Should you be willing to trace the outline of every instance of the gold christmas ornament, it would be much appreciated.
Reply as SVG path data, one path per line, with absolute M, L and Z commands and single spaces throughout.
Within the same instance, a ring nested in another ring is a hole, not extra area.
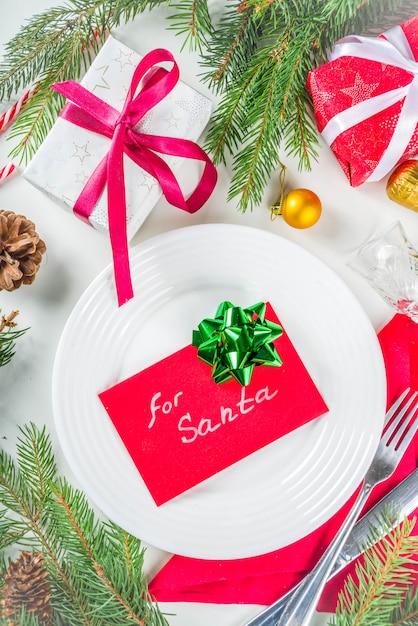
M 395 202 L 413 210 L 418 211 L 418 160 L 411 159 L 404 162 L 397 166 L 390 176 L 387 183 L 386 189 L 388 197 Z
M 32 221 L 21 215 L 16 214 L 12 211 L 0 210 L 0 290 L 12 291 L 18 288 L 23 284 L 31 284 L 35 278 L 41 262 L 42 256 L 46 249 L 45 243 L 40 238 Z
M 286 170 L 285 166 L 281 163 L 280 182 L 280 190 L 279 195 L 276 201 L 270 208 L 271 214 L 271 218 L 274 219 L 280 214 L 287 224 L 295 228 L 302 229 L 312 227 L 319 219 L 322 212 L 322 205 L 320 199 L 313 191 L 303 188 L 294 189 L 285 195 L 284 192 L 285 174 Z
M 10 564 L 4 582 L 1 594 L 1 613 L 8 626 L 16 626 L 16 618 L 24 608 L 26 613 L 32 612 L 37 618 L 40 626 L 51 626 L 52 622 L 51 591 L 47 572 L 45 568 L 43 555 L 39 553 L 22 552 L 18 559 Z
M 321 200 L 312 190 L 300 188 L 291 191 L 284 197 L 281 209 L 281 214 L 286 223 L 295 228 L 302 229 L 311 227 L 319 220 L 322 210 Z

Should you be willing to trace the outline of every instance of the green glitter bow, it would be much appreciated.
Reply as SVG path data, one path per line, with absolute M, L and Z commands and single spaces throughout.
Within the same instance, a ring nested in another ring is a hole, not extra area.
M 225 301 L 219 305 L 214 318 L 205 318 L 193 332 L 192 345 L 198 348 L 198 357 L 203 361 L 212 366 L 212 378 L 218 384 L 225 382 L 233 378 L 244 386 L 249 385 L 255 365 L 263 365 L 277 367 L 282 366 L 282 361 L 272 342 L 283 334 L 283 330 L 280 325 L 265 319 L 266 303 L 261 302 L 246 308 L 236 307 L 231 302 Z

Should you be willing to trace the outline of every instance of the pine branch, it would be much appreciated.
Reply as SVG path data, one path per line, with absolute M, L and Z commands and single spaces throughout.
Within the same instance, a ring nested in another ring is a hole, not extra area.
M 20 518 L 28 519 L 32 517 L 30 497 L 29 491 L 25 482 L 21 474 L 18 470 L 15 463 L 11 457 L 2 450 L 0 450 L 0 504 Z
M 23 608 L 15 614 L 14 619 L 14 626 L 44 626 L 44 624 L 40 624 L 37 617 L 34 613 L 26 611 L 25 607 L 21 607 Z M 0 617 L 0 626 L 10 626 L 10 622 Z
M 0 99 L 13 92 L 37 83 L 38 89 L 30 98 L 12 130 L 11 137 L 20 140 L 10 155 L 27 163 L 47 135 L 63 103 L 61 97 L 50 88 L 51 83 L 77 77 L 86 69 L 110 30 L 142 12 L 164 4 L 171 4 L 170 27 L 184 38 L 184 45 L 200 50 L 204 75 L 200 78 L 222 97 L 212 123 L 205 147 L 213 154 L 215 162 L 225 162 L 228 152 L 233 158 L 233 171 L 229 199 L 239 196 L 238 206 L 243 211 L 260 203 L 264 189 L 280 158 L 287 155 L 294 157 L 299 161 L 299 168 L 309 170 L 312 162 L 318 158 L 318 136 L 306 87 L 307 72 L 325 62 L 327 52 L 335 41 L 349 33 L 375 34 L 414 15 L 416 0 L 244 0 L 227 0 L 219 25 L 212 25 L 207 0 L 118 0 L 68 0 L 67 5 L 49 10 L 33 18 L 7 45 L 5 59 L 0 66 Z M 263 83 L 258 68 L 263 59 L 269 75 Z M 280 68 L 276 71 L 267 62 L 275 57 Z M 265 102 L 269 105 L 269 114 L 265 115 Z M 249 146 L 249 136 L 254 145 Z
M 54 518 L 62 533 L 65 533 L 66 548 L 71 550 L 74 572 L 78 571 L 80 576 L 88 574 L 91 581 L 89 585 L 85 585 L 84 595 L 88 597 L 92 607 L 97 604 L 98 608 L 105 603 L 109 606 L 109 616 L 106 623 L 113 624 L 121 624 L 127 619 L 140 626 L 144 626 L 144 619 L 132 610 L 120 591 L 112 582 L 100 560 L 100 555 L 107 561 L 110 547 L 104 527 L 94 520 L 94 514 L 88 506 L 82 494 L 73 490 L 64 480 L 56 490 L 55 494 L 60 511 L 56 510 Z M 112 562 L 111 571 L 115 572 L 115 543 L 113 543 Z M 141 578 L 136 583 L 140 588 L 142 597 Z
M 90 585 L 85 587 L 84 593 L 89 596 L 92 606 L 101 607 L 105 602 L 109 607 L 109 615 L 107 623 L 116 625 L 121 624 L 127 619 L 140 626 L 144 626 L 148 609 L 144 612 L 142 600 L 146 586 L 141 572 L 143 560 L 143 551 L 139 549 L 139 542 L 132 539 L 128 542 L 126 533 L 120 532 L 116 541 L 117 534 L 111 525 L 105 526 L 94 520 L 94 514 L 81 493 L 73 490 L 66 481 L 62 481 L 55 491 L 56 501 L 59 508 L 54 507 L 54 520 L 65 534 L 67 550 L 71 547 L 73 567 L 81 574 L 89 572 Z M 132 583 L 128 590 L 130 598 L 124 597 L 127 590 L 122 581 L 130 579 Z M 116 582 L 110 578 L 118 566 Z M 113 530 L 111 542 L 108 535 L 109 528 Z M 130 603 L 135 600 L 136 610 Z M 123 554 L 123 561 L 119 558 Z
M 3 452 L 0 453 L 0 504 L 4 507 L 0 512 L 0 532 L 3 528 L 9 536 L 7 541 L 0 542 L 0 600 L 8 563 L 4 549 L 14 545 L 29 547 L 33 552 L 42 551 L 52 590 L 53 626 L 102 626 L 122 626 L 132 624 L 139 626 L 167 626 L 167 622 L 149 596 L 143 570 L 144 551 L 139 540 L 112 523 L 98 520 L 83 494 L 56 475 L 56 469 L 50 441 L 44 429 L 39 431 L 32 423 L 21 429 L 22 435 L 19 439 L 17 461 Z M 366 551 L 363 565 L 356 568 L 357 583 L 349 576 L 340 595 L 336 615 L 332 624 L 338 626 L 410 626 L 417 623 L 418 607 L 417 589 L 410 587 L 416 567 L 415 557 L 418 546 L 418 537 L 411 536 L 416 521 L 405 520 L 401 526 L 389 532 L 385 538 Z M 29 610 L 16 617 L 20 626 L 38 626 L 34 617 Z M 382 532 L 376 526 L 370 530 L 371 544 Z M 379 523 L 384 530 L 391 527 L 392 515 Z M 32 471 L 38 477 L 26 482 Z M 6 622 L 0 618 L 0 626 L 6 626 Z
M 22 431 L 23 436 L 18 439 L 17 448 L 17 458 L 20 470 L 20 474 L 31 493 L 31 498 L 37 509 L 36 514 L 39 515 L 40 511 L 45 503 L 51 495 L 51 482 L 56 478 L 56 465 L 51 442 L 44 427 L 40 432 L 33 424 L 28 424 Z
M 373 0 L 366 0 L 366 2 L 351 2 L 351 0 L 329 0 L 324 7 L 324 19 L 330 18 L 334 21 L 336 26 L 343 29 L 339 37 L 354 33 L 366 35 L 377 35 L 394 25 L 416 15 L 416 4 L 414 0 L 382 0 L 380 3 Z M 324 35 L 326 39 L 325 31 Z
M 418 537 L 410 536 L 416 521 L 405 519 L 403 523 L 392 531 L 385 538 L 364 552 L 364 563 L 356 567 L 357 583 L 352 576 L 348 577 L 342 590 L 339 595 L 336 614 L 331 623 L 334 626 L 371 626 L 375 624 L 382 626 L 392 626 L 392 614 L 405 615 L 401 606 L 407 606 L 403 603 L 412 582 L 416 564 L 412 557 L 416 554 L 418 547 Z M 406 602 L 410 609 L 410 601 Z
M 9 98 L 20 90 L 36 85 L 36 89 L 25 105 L 10 134 L 11 139 L 22 138 L 9 155 L 27 164 L 50 130 L 64 103 L 64 98 L 50 88 L 52 84 L 70 79 L 77 79 L 85 72 L 110 30 L 127 19 L 132 19 L 146 8 L 159 5 L 165 0 L 144 0 L 137 2 L 130 0 L 91 0 L 89 4 L 82 0 L 70 0 L 67 4 L 46 11 L 33 17 L 6 46 L 6 52 L 4 60 L 0 67 L 0 99 Z
M 391 615 L 390 622 L 391 626 L 416 626 L 418 623 L 418 588 L 410 588 L 408 591 L 403 602 L 399 607 L 395 609 Z
M 276 62 L 276 57 L 264 57 L 260 61 L 254 72 L 246 82 L 246 92 L 241 100 L 242 110 L 242 120 L 241 129 L 246 131 L 246 140 L 241 137 L 242 146 L 236 156 L 234 166 L 234 171 L 229 194 L 229 199 L 240 195 L 240 207 L 243 211 L 249 206 L 261 203 L 262 197 L 261 193 L 271 173 L 271 168 L 264 168 L 268 157 L 274 167 L 278 161 L 278 154 L 277 147 L 281 140 L 279 124 L 270 123 L 274 120 L 278 121 L 278 113 L 275 106 L 275 94 L 280 86 L 280 62 Z M 258 90 L 264 95 L 258 101 L 263 103 L 262 107 L 253 111 L 248 111 L 248 105 L 251 100 L 256 98 Z M 270 158 L 276 153 L 276 161 Z
M 39 432 L 32 423 L 22 429 L 25 438 L 18 440 L 17 449 L 17 457 L 19 461 L 20 469 L 18 470 L 14 461 L 1 450 L 0 455 L 0 501 L 6 508 L 0 512 L 0 551 L 14 544 L 32 543 L 35 523 L 40 518 L 50 492 L 49 482 L 55 478 L 56 468 L 51 444 L 44 428 Z M 16 514 L 13 518 L 7 515 L 7 509 Z M 32 520 L 28 527 L 27 519 Z
M 28 329 L 13 330 L 16 326 L 15 318 L 16 318 L 19 312 L 17 311 L 13 311 L 8 316 L 2 315 L 0 319 L 0 368 L 10 362 L 15 353 L 15 341 L 25 333 Z
M 211 88 L 216 92 L 227 91 L 235 82 L 236 77 L 240 76 L 246 68 L 253 54 L 257 50 L 259 37 L 259 24 L 250 18 L 249 12 L 237 10 L 235 0 L 228 0 L 225 5 L 224 11 L 210 42 L 201 61 L 202 67 L 210 68 L 202 78 L 203 82 L 208 82 Z
M 239 208 L 244 211 L 260 203 L 263 191 L 279 160 L 279 152 L 297 157 L 300 169 L 310 169 L 312 160 L 317 159 L 318 135 L 305 85 L 309 70 L 323 63 L 333 42 L 349 32 L 355 32 L 380 18 L 399 7 L 402 2 L 388 2 L 386 6 L 376 0 L 350 0 L 322 2 L 254 2 L 241 2 L 242 12 L 234 19 L 227 15 L 226 19 L 239 35 L 236 41 L 232 38 L 233 33 L 227 27 L 216 29 L 211 47 L 215 52 L 207 58 L 216 67 L 203 78 L 210 82 L 218 81 L 217 90 L 222 91 L 223 96 L 207 137 L 206 146 L 217 162 L 225 162 L 226 151 L 233 155 L 233 174 L 230 188 L 229 199 L 240 195 Z M 263 106 L 269 94 L 262 90 L 250 90 L 247 98 L 244 93 L 250 88 L 245 81 L 249 75 L 256 75 L 259 58 L 255 50 L 263 50 L 265 56 L 278 54 L 280 61 L 280 71 L 273 99 L 274 106 L 265 119 Z M 245 108 L 245 115 L 239 115 L 240 108 Z M 241 53 L 241 41 L 245 52 Z
M 291 136 L 291 143 L 287 145 L 290 153 L 297 140 L 297 151 L 303 150 L 303 164 L 308 168 L 310 156 L 316 156 L 317 135 L 306 108 L 307 95 L 303 101 L 297 94 L 305 94 L 304 82 L 307 71 L 304 59 L 304 46 L 311 47 L 309 42 L 317 38 L 319 29 L 315 21 L 305 25 L 304 37 L 300 36 L 300 24 L 292 20 L 287 29 L 281 32 L 279 38 L 252 56 L 248 71 L 235 78 L 235 84 L 228 89 L 214 116 L 212 127 L 208 133 L 206 145 L 216 162 L 225 160 L 225 148 L 235 155 L 229 199 L 240 195 L 239 208 L 244 211 L 261 203 L 263 191 L 273 171 L 279 162 L 279 148 L 282 141 Z M 310 28 L 310 37 L 306 39 L 306 32 Z
M 171 4 L 175 12 L 167 18 L 172 22 L 169 29 L 174 30 L 176 34 L 183 37 L 182 51 L 188 44 L 189 49 L 202 51 L 207 45 L 208 40 L 212 33 L 212 24 L 208 8 L 207 0 L 181 0 Z
M 52 8 L 32 17 L 6 45 L 4 58 L 0 68 L 0 99 L 9 98 L 21 88 L 26 88 L 39 80 L 48 82 L 51 71 L 55 71 L 59 75 L 58 69 L 62 63 L 70 67 L 71 77 L 75 78 L 89 67 L 90 63 L 104 41 L 110 29 L 136 17 L 139 13 L 164 3 L 166 0 L 89 0 L 69 0 L 65 5 Z
M 45 432 L 31 424 L 22 429 L 22 436 L 19 440 L 17 462 L 4 452 L 0 452 L 0 503 L 4 508 L 0 515 L 0 528 L 9 525 L 7 541 L 1 542 L 3 577 L 6 566 L 4 549 L 13 545 L 13 537 L 18 545 L 42 552 L 44 557 L 53 593 L 54 623 L 69 626 L 98 626 L 104 623 L 110 626 L 121 626 L 132 624 L 139 626 L 166 626 L 166 621 L 155 604 L 149 598 L 143 567 L 144 551 L 139 540 L 129 535 L 113 524 L 98 520 L 83 494 L 56 476 L 55 462 L 50 441 Z
M 68 624 L 94 626 L 88 618 L 87 613 L 77 594 L 78 580 L 73 586 L 67 572 L 66 564 L 61 564 L 60 559 L 62 553 L 61 544 L 63 538 L 59 534 L 55 537 L 53 524 L 48 524 L 48 518 L 47 493 L 44 494 L 42 510 L 39 510 L 39 504 L 38 491 L 33 495 L 30 485 L 26 483 L 27 469 L 25 461 L 36 447 L 39 451 L 46 448 L 44 444 L 46 436 L 45 429 L 38 431 L 33 423 L 22 429 L 23 438 L 21 442 L 20 463 L 16 463 L 10 455 L 0 450 L 0 504 L 15 515 L 9 517 L 11 535 L 15 534 L 18 538 L 18 544 L 31 549 L 38 548 L 46 555 L 48 564 L 50 565 L 51 577 L 54 581 L 57 591 L 61 591 L 59 607 L 68 606 L 67 597 L 71 598 L 70 604 L 75 621 Z M 34 447 L 34 435 L 38 435 L 38 442 Z M 48 468 L 50 460 L 45 460 Z M 26 533 L 21 532 L 26 525 Z M 40 467 L 45 466 L 42 460 Z

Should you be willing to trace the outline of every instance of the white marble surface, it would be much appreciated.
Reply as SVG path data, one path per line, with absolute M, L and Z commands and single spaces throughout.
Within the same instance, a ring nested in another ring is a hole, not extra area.
M 33 188 L 19 174 L 0 187 L 0 208 L 24 214 L 35 222 L 38 232 L 47 244 L 47 251 L 34 284 L 10 293 L 0 292 L 0 307 L 4 314 L 17 308 L 20 312 L 18 320 L 21 327 L 30 326 L 30 331 L 19 341 L 17 352 L 11 363 L 0 371 L 0 444 L 10 451 L 14 450 L 18 434 L 17 425 L 33 421 L 40 425 L 46 424 L 53 439 L 61 470 L 71 481 L 71 472 L 60 450 L 55 434 L 51 403 L 51 379 L 56 348 L 66 320 L 80 296 L 93 279 L 111 261 L 108 239 L 59 208 L 41 192 Z M 133 240 L 133 246 L 158 233 L 197 223 L 232 223 L 249 225 L 277 233 L 296 242 L 313 252 L 334 269 L 353 290 L 377 331 L 391 318 L 392 312 L 364 281 L 345 265 L 353 250 L 374 233 L 384 231 L 399 219 L 413 242 L 418 243 L 418 215 L 388 200 L 385 191 L 385 181 L 351 189 L 328 147 L 323 147 L 312 172 L 299 172 L 296 163 L 283 157 L 288 169 L 288 187 L 309 187 L 322 198 L 323 213 L 319 222 L 311 229 L 300 231 L 291 228 L 279 218 L 271 222 L 268 207 L 277 194 L 278 178 L 273 178 L 266 191 L 263 204 L 251 212 L 239 213 L 234 202 L 228 203 L 226 199 L 230 172 L 226 167 L 219 167 L 219 182 L 213 195 L 202 209 L 191 216 L 160 201 Z M 214 99 L 213 95 L 199 82 L 197 75 L 201 72 L 195 54 L 180 51 L 181 40 L 165 28 L 164 17 L 165 9 L 157 9 L 118 30 L 117 36 L 142 53 L 156 46 L 166 46 L 176 54 L 181 70 L 182 79 Z M 226 606 L 187 604 L 161 605 L 170 614 L 169 623 L 178 626 L 200 625 L 239 626 L 261 609 L 254 606 Z M 57 4 L 56 0 L 20 0 L 0 23 L 0 45 L 4 44 L 32 14 Z M 151 575 L 170 557 L 149 545 L 147 552 L 147 568 Z M 8 153 L 12 145 L 3 134 L 0 138 L 0 167 L 8 162 Z M 316 615 L 317 624 L 325 623 L 325 615 Z

